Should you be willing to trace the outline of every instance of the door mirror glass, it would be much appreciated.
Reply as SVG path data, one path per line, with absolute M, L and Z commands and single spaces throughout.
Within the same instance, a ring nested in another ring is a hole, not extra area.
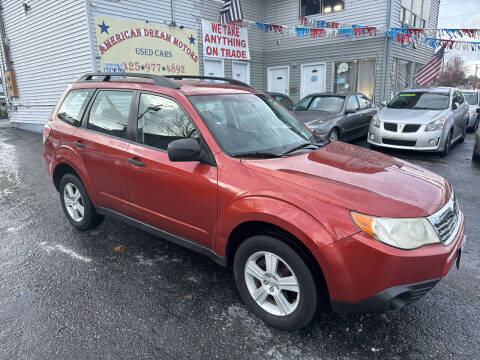
M 183 162 L 196 161 L 201 162 L 202 152 L 199 143 L 196 139 L 190 138 L 185 138 L 183 139 L 175 140 L 169 143 L 167 150 L 168 156 L 170 161 L 175 162 Z

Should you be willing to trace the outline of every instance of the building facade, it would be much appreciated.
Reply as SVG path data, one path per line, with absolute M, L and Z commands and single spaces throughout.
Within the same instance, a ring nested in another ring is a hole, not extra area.
M 101 15 L 178 28 L 195 30 L 198 36 L 199 73 L 240 79 L 259 89 L 286 93 L 295 101 L 309 93 L 320 91 L 334 92 L 355 91 L 363 92 L 374 99 L 376 103 L 390 99 L 395 92 L 414 84 L 413 76 L 417 69 L 432 57 L 434 50 L 421 44 L 405 46 L 384 36 L 361 38 L 302 38 L 279 33 L 263 32 L 252 26 L 248 26 L 249 61 L 203 56 L 201 19 L 217 21 L 223 0 L 64 0 L 60 1 L 38 0 L 1 0 L 2 18 L 5 32 L 3 58 L 8 55 L 16 75 L 18 96 L 8 98 L 10 121 L 17 126 L 33 130 L 40 130 L 66 86 L 83 73 L 102 70 L 96 33 L 97 29 L 96 16 Z M 300 26 L 300 16 L 345 24 L 384 27 L 410 27 L 437 28 L 439 0 L 241 0 L 244 18 L 251 21 L 296 26 Z M 6 61 L 2 61 L 4 73 Z

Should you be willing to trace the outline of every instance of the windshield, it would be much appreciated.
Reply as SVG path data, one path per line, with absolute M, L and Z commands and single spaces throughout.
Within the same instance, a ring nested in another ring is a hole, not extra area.
M 463 94 L 465 99 L 469 105 L 477 105 L 478 103 L 478 97 L 477 93 L 466 93 L 464 92 Z
M 308 130 L 283 107 L 265 96 L 253 94 L 228 94 L 224 95 L 203 95 L 189 96 L 190 100 L 223 150 L 230 156 L 240 156 L 244 154 L 280 156 L 292 148 L 314 141 L 312 133 Z
M 321 111 L 332 112 L 336 113 L 341 111 L 344 103 L 345 97 L 341 96 L 335 96 L 323 95 L 321 96 L 309 96 L 300 101 L 293 109 L 295 111 Z
M 391 100 L 387 107 L 390 108 L 402 109 L 435 110 L 443 110 L 449 108 L 449 102 L 450 96 L 448 92 L 443 93 L 415 92 L 402 92 L 397 94 L 395 98 Z

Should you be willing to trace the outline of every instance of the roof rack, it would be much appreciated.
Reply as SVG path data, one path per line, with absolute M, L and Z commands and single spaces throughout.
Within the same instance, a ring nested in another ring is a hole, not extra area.
M 76 82 L 95 81 L 111 81 L 112 76 L 131 77 L 144 78 L 153 80 L 153 84 L 171 88 L 175 89 L 179 89 L 181 87 L 175 82 L 166 77 L 158 75 L 138 73 L 112 72 L 98 72 L 94 73 L 87 73 L 79 77 Z M 93 79 L 96 77 L 100 77 L 102 79 Z
M 210 80 L 215 80 L 224 81 L 230 83 L 230 84 L 244 87 L 253 88 L 250 85 L 241 81 L 227 78 L 210 76 L 206 76 L 184 75 L 167 75 L 164 77 L 171 79 L 179 80 L 186 79 Z

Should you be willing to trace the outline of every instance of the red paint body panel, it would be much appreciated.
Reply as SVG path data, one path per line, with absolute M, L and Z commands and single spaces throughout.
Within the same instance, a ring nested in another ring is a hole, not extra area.
M 408 162 L 342 142 L 334 142 L 315 151 L 284 158 L 253 160 L 231 158 L 223 152 L 186 96 L 190 95 L 260 93 L 252 89 L 222 84 L 180 80 L 181 89 L 172 89 L 141 81 L 113 81 L 76 83 L 66 90 L 78 88 L 114 88 L 157 92 L 175 99 L 191 117 L 214 155 L 216 166 L 192 162 L 171 162 L 166 152 L 64 123 L 58 117 L 58 104 L 49 123 L 52 129 L 45 144 L 44 159 L 48 174 L 52 176 L 57 165 L 66 163 L 75 169 L 85 186 L 95 207 L 106 207 L 163 230 L 198 243 L 213 250 L 218 256 L 225 257 L 229 236 L 236 227 L 248 221 L 261 221 L 275 225 L 289 232 L 304 244 L 317 260 L 325 276 L 331 299 L 353 303 L 389 287 L 441 277 L 447 273 L 458 252 L 463 232 L 463 219 L 457 238 L 447 247 L 439 244 L 424 246 L 415 250 L 400 250 L 383 244 L 360 231 L 350 218 L 351 210 L 377 216 L 394 217 L 422 217 L 434 213 L 450 199 L 450 187 L 443 178 Z M 144 167 L 128 163 L 129 157 L 146 163 Z M 73 145 L 74 140 L 85 143 L 85 149 Z

